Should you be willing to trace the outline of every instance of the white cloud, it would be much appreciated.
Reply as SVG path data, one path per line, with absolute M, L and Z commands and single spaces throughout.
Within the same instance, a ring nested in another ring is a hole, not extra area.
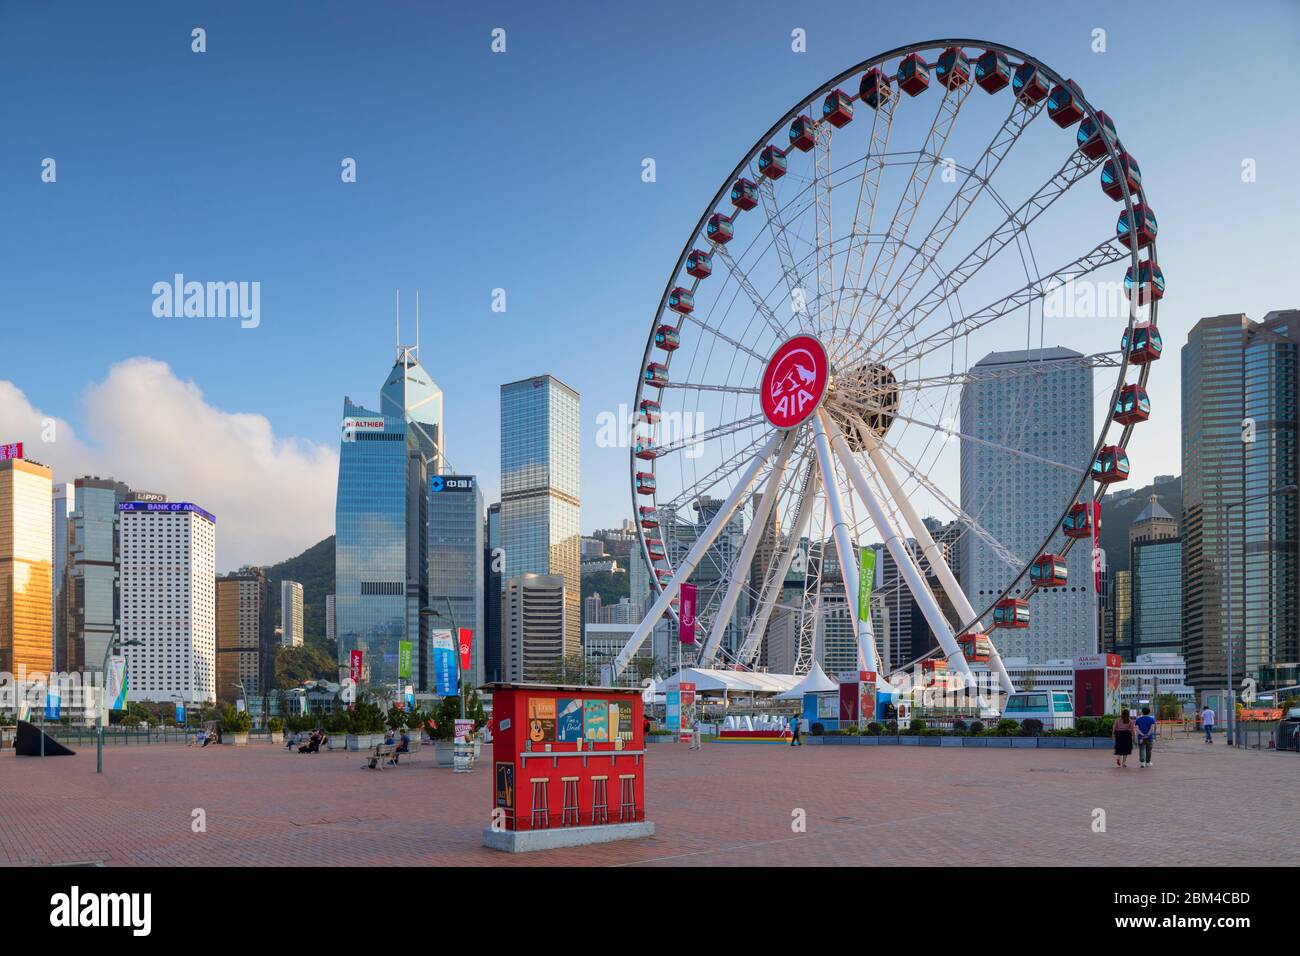
M 26 456 L 52 466 L 57 483 L 88 475 L 117 478 L 134 488 L 165 493 L 170 499 L 194 502 L 217 516 L 218 568 L 225 570 L 247 563 L 271 564 L 292 556 L 332 533 L 338 457 L 334 448 L 305 440 L 275 436 L 271 423 L 263 415 L 224 411 L 208 403 L 196 383 L 179 380 L 166 363 L 140 356 L 113 365 L 104 381 L 91 384 L 84 393 L 85 435 L 78 435 L 68 422 L 33 406 L 19 387 L 0 379 L 0 441 L 24 441 Z M 54 441 L 42 441 L 52 430 Z

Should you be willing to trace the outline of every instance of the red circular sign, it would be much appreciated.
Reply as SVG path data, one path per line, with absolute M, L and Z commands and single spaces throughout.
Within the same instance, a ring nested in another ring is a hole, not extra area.
M 776 350 L 765 368 L 760 388 L 762 408 L 769 422 L 779 429 L 792 428 L 806 421 L 816 410 L 824 397 L 829 377 L 829 360 L 825 349 L 817 339 L 809 335 L 799 335 L 787 341 Z

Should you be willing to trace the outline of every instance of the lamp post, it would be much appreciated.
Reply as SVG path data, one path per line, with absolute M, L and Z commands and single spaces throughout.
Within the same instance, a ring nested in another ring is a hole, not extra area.
M 1231 626 L 1232 598 L 1230 560 L 1224 564 L 1227 572 L 1227 626 L 1225 636 L 1227 647 L 1227 658 L 1226 705 L 1227 709 L 1226 744 L 1231 747 L 1234 743 L 1236 697 L 1234 686 L 1234 648 L 1235 642 Z M 1232 508 L 1242 507 L 1249 502 L 1297 492 L 1297 485 L 1289 484 L 1267 492 L 1243 498 L 1239 501 L 1225 503 L 1225 535 L 1226 547 L 1230 558 L 1232 533 Z M 1242 628 L 1244 636 L 1246 621 L 1246 522 L 1244 514 L 1242 518 L 1241 567 L 1243 575 L 1242 589 Z
M 460 672 L 459 652 L 454 657 L 457 673 L 457 688 L 460 701 L 460 715 L 463 720 L 465 716 L 465 701 L 462 684 L 463 676 Z M 454 638 L 458 648 L 459 637 L 453 608 L 449 597 L 444 597 L 448 612 L 448 618 L 451 622 Z M 419 614 L 421 619 L 432 618 L 442 618 L 441 613 L 430 607 L 420 609 Z
M 134 639 L 123 642 L 115 632 L 110 638 L 106 647 L 101 670 L 101 692 L 99 704 L 99 712 L 97 716 L 97 773 L 102 773 L 102 754 L 105 716 L 107 709 L 107 701 L 103 698 L 106 691 L 107 667 L 108 661 L 115 646 L 122 648 L 139 646 L 144 642 Z

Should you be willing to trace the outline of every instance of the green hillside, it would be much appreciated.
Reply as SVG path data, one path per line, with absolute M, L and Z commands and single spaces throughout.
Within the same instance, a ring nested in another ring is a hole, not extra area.
M 332 535 L 294 557 L 263 569 L 270 583 L 270 603 L 277 626 L 280 619 L 280 583 L 284 580 L 297 581 L 303 585 L 304 611 L 304 639 L 306 644 L 319 648 L 332 657 L 336 656 L 336 648 L 325 639 L 325 597 L 334 592 L 335 574 L 335 539 Z
M 1157 493 L 1159 503 L 1179 522 L 1181 531 L 1182 503 L 1182 482 L 1180 476 L 1171 481 L 1136 489 L 1134 494 L 1120 500 L 1112 493 L 1102 498 L 1102 512 L 1100 544 L 1105 552 L 1108 566 L 1112 572 L 1130 570 L 1130 555 L 1128 543 L 1129 528 L 1137 516 L 1146 506 L 1153 490 Z

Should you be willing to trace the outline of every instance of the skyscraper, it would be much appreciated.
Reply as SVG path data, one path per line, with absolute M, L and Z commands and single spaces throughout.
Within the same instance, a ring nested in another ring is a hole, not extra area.
M 336 507 L 336 549 L 335 604 L 339 661 L 346 667 L 352 650 L 362 650 L 363 681 L 397 686 L 399 644 L 409 640 L 423 661 L 425 644 L 420 611 L 428 606 L 427 477 L 440 469 L 445 456 L 441 392 L 418 362 L 418 346 L 399 346 L 394 366 L 381 389 L 379 413 L 345 399 Z
M 503 665 L 505 680 L 513 682 L 537 682 L 563 680 L 568 659 L 581 654 L 581 646 L 572 651 L 568 639 L 568 620 L 567 582 L 562 575 L 544 575 L 525 573 L 507 579 L 503 609 Z
M 1270 312 L 1258 323 L 1239 313 L 1203 318 L 1194 326 L 1182 351 L 1183 563 L 1183 623 L 1188 683 L 1200 690 L 1223 688 L 1227 680 L 1227 634 L 1234 636 L 1234 675 L 1259 677 L 1276 665 L 1300 661 L 1300 505 L 1295 494 L 1276 494 L 1277 490 L 1300 481 L 1297 408 L 1300 403 L 1300 310 Z
M 1061 347 L 1034 350 L 990 353 L 972 368 L 972 380 L 963 387 L 960 405 L 960 430 L 977 441 L 963 441 L 960 448 L 961 508 L 1022 562 L 1033 559 L 1062 516 L 1094 448 L 1092 371 L 1078 353 Z M 1096 653 L 1096 608 L 1090 547 L 1073 546 L 1067 558 L 1068 585 L 1036 592 L 1031 602 L 1031 627 L 999 632 L 995 637 L 1003 657 L 1027 657 L 1031 663 Z M 1003 591 L 1016 572 L 986 541 L 972 532 L 962 537 L 961 582 L 973 605 L 982 610 Z M 1058 528 L 1048 551 L 1060 552 L 1066 540 Z M 1090 480 L 1083 487 L 1084 498 L 1092 494 Z M 1044 463 L 1021 456 L 1016 452 L 1028 453 Z
M 272 658 L 267 652 L 274 639 L 267 580 L 259 568 L 245 568 L 240 571 L 216 578 L 216 688 L 218 698 L 229 702 L 243 697 L 245 692 L 252 698 L 259 697 L 269 690 L 273 682 Z
M 0 671 L 15 675 L 18 681 L 24 671 L 29 678 L 50 673 L 53 663 L 53 648 L 51 638 L 53 623 L 52 533 L 51 506 L 53 486 L 51 468 L 34 462 L 12 457 L 0 460 Z
M 303 610 L 303 587 L 301 583 L 287 580 L 281 580 L 281 647 L 299 647 L 303 645 L 304 639 Z
M 578 393 L 552 376 L 546 375 L 501 385 L 501 528 L 507 581 L 526 574 L 557 575 L 563 580 L 565 655 L 581 654 L 580 559 L 580 399 Z
M 65 588 L 67 559 L 69 551 L 69 532 L 70 518 L 75 506 L 75 488 L 70 483 L 62 482 L 54 485 L 52 515 L 53 596 L 52 601 L 52 650 L 55 670 L 62 672 L 69 670 L 66 660 L 67 609 Z
M 428 480 L 428 606 L 445 620 L 441 622 L 435 620 L 435 626 L 471 629 L 472 633 L 470 673 L 462 676 L 472 686 L 478 686 L 484 680 L 484 547 L 483 498 L 475 476 L 433 475 Z
M 119 504 L 121 635 L 127 666 L 131 699 L 169 703 L 175 695 L 187 704 L 215 701 L 218 688 L 216 682 L 215 517 L 193 503 L 123 502 Z
M 502 664 L 502 616 L 504 555 L 501 549 L 500 514 L 501 507 L 499 501 L 488 506 L 485 522 L 485 542 L 483 559 L 484 571 L 484 622 L 483 653 L 484 675 L 486 682 L 499 682 L 504 680 L 504 672 Z

